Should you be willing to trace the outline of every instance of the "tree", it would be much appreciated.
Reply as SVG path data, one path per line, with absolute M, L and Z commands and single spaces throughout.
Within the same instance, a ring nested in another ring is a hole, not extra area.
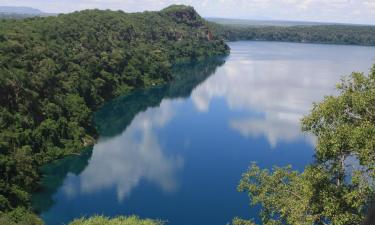
M 311 114 L 302 119 L 302 127 L 304 131 L 313 133 L 317 138 L 315 156 L 316 160 L 301 173 L 294 171 L 290 167 L 284 168 L 275 168 L 271 171 L 261 169 L 254 163 L 243 176 L 238 187 L 239 191 L 247 192 L 253 205 L 262 204 L 261 216 L 263 224 L 267 225 L 284 224 L 298 225 L 309 224 L 330 224 L 341 225 L 360 224 L 363 220 L 375 198 L 374 168 L 375 164 L 375 66 L 368 76 L 361 73 L 354 73 L 344 78 L 338 86 L 339 96 L 328 96 L 320 103 L 314 105 Z M 235 220 L 236 224 L 245 224 L 246 221 Z

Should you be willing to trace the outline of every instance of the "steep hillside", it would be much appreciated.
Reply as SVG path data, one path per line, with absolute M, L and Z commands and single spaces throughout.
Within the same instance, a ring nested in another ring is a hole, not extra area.
M 6 212 L 21 206 L 29 207 L 29 193 L 36 189 L 39 176 L 38 167 L 53 160 L 79 151 L 85 146 L 92 145 L 96 137 L 96 131 L 92 123 L 92 112 L 106 101 L 135 89 L 161 84 L 173 80 L 171 66 L 177 63 L 198 60 L 212 56 L 228 54 L 229 48 L 223 41 L 212 35 L 205 21 L 190 6 L 172 6 L 158 12 L 133 13 L 129 14 L 119 11 L 88 10 L 54 17 L 38 18 L 30 18 L 22 20 L 0 20 L 0 196 L 0 211 Z

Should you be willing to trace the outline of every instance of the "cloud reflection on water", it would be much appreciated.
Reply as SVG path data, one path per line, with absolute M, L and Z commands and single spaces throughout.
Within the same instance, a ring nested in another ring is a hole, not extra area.
M 64 186 L 64 193 L 68 196 L 74 196 L 77 191 L 88 194 L 108 188 L 115 187 L 117 194 L 117 198 L 120 202 L 129 195 L 132 189 L 138 185 L 141 180 L 145 180 L 159 186 L 163 191 L 168 192 L 175 191 L 178 186 L 176 179 L 175 174 L 183 165 L 183 159 L 178 156 L 167 156 L 159 142 L 156 132 L 157 128 L 162 128 L 165 124 L 169 122 L 173 116 L 173 110 L 169 100 L 164 100 L 158 108 L 150 108 L 145 111 L 138 114 L 127 129 L 121 134 L 115 137 L 105 140 L 101 140 L 94 146 L 93 153 L 88 166 L 79 176 L 79 182 L 74 182 L 74 179 L 66 179 Z M 75 187 L 78 183 L 79 187 Z
M 335 84 L 339 81 L 341 76 L 349 73 L 356 68 L 361 68 L 362 65 L 353 66 L 350 60 L 355 56 L 356 52 L 346 58 L 339 53 L 335 56 L 330 55 L 329 46 L 324 46 L 324 51 L 319 51 L 319 45 L 311 46 L 311 49 L 303 48 L 307 52 L 288 52 L 288 43 L 277 43 L 279 49 L 274 49 L 270 43 L 266 45 L 258 44 L 259 48 L 249 45 L 249 49 L 242 49 L 238 51 L 232 51 L 231 56 L 223 67 L 218 70 L 215 76 L 210 77 L 207 81 L 199 86 L 192 94 L 192 99 L 197 110 L 201 112 L 208 112 L 211 101 L 216 98 L 223 98 L 231 110 L 251 112 L 249 116 L 230 119 L 229 126 L 244 136 L 251 137 L 265 136 L 273 149 L 279 142 L 291 142 L 300 139 L 304 139 L 313 145 L 314 141 L 312 137 L 301 133 L 300 124 L 300 119 L 310 111 L 313 102 L 321 101 L 324 95 L 335 93 Z M 254 117 L 253 113 L 263 115 Z M 266 58 L 258 57 L 265 54 Z M 251 54 L 257 56 L 252 58 Z
M 225 65 L 217 69 L 214 75 L 196 87 L 191 94 L 191 98 L 196 110 L 205 113 L 210 110 L 210 104 L 216 99 L 223 99 L 231 113 L 225 122 L 232 129 L 245 137 L 265 137 L 272 148 L 276 148 L 280 142 L 294 142 L 302 139 L 313 146 L 314 142 L 313 137 L 304 135 L 300 130 L 300 120 L 311 108 L 313 102 L 321 100 L 323 96 L 334 92 L 335 86 L 341 75 L 347 74 L 356 69 L 368 70 L 369 60 L 363 60 L 363 65 L 350 59 L 357 57 L 355 49 L 359 49 L 357 54 L 363 54 L 363 49 L 355 47 L 349 57 L 336 51 L 329 52 L 330 46 L 325 46 L 319 49 L 319 45 L 305 45 L 301 49 L 286 43 L 258 43 L 254 46 L 249 44 L 232 52 Z M 93 153 L 88 166 L 78 177 L 70 174 L 66 180 L 63 189 L 66 196 L 74 196 L 79 192 L 83 194 L 88 194 L 108 189 L 115 188 L 119 202 L 124 200 L 141 181 L 147 181 L 157 186 L 166 192 L 174 191 L 178 186 L 176 179 L 176 173 L 183 167 L 183 158 L 177 155 L 169 155 L 160 143 L 158 132 L 173 118 L 177 100 L 164 99 L 159 107 L 149 108 L 143 112 L 139 112 L 122 134 L 107 139 L 103 138 L 94 147 Z M 358 63 L 354 67 L 353 62 Z M 183 144 L 188 146 L 189 142 Z M 232 113 L 237 111 L 242 113 Z

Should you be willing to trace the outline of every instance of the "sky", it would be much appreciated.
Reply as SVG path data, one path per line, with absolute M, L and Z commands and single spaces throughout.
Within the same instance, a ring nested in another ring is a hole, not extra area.
M 0 0 L 0 5 L 5 6 L 28 6 L 36 8 L 46 12 L 55 13 L 65 13 L 79 10 L 95 8 L 103 9 L 122 10 L 128 12 L 148 11 L 159 10 L 172 4 L 183 4 L 192 6 L 204 17 L 215 17 L 245 19 L 270 20 L 306 21 L 325 22 L 353 23 L 366 24 L 375 24 L 375 0 Z

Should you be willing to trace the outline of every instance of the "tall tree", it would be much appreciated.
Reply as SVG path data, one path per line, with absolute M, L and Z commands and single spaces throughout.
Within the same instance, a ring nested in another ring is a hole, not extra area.
M 302 119 L 302 130 L 316 135 L 315 162 L 305 168 L 302 174 L 289 168 L 275 168 L 271 171 L 266 169 L 262 170 L 254 163 L 243 176 L 238 187 L 239 191 L 247 192 L 253 205 L 262 204 L 261 218 L 264 225 L 289 224 L 293 225 L 314 224 L 323 225 L 328 224 L 343 225 L 360 224 L 363 220 L 375 198 L 375 173 L 374 169 L 375 165 L 375 68 L 367 76 L 362 73 L 353 73 L 349 76 L 343 78 L 341 82 L 337 87 L 339 92 L 338 96 L 326 96 L 322 102 L 314 105 L 310 114 Z M 234 224 L 245 224 L 250 222 L 245 220 L 235 219 Z

